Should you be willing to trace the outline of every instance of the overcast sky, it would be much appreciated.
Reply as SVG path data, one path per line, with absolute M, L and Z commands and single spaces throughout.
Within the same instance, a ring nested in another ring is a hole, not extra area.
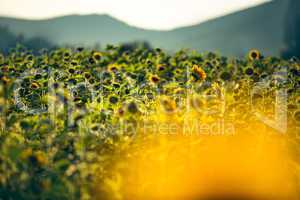
M 43 19 L 57 16 L 73 14 L 90 14 L 97 13 L 101 14 L 105 13 L 113 16 L 132 25 L 144 28 L 165 29 L 169 29 L 181 26 L 191 25 L 197 23 L 219 16 L 250 7 L 263 3 L 270 0 L 0 0 L 0 15 L 31 19 Z

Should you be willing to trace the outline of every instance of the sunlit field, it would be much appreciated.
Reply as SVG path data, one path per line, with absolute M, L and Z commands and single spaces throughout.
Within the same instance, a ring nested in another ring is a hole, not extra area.
M 123 200 L 300 200 L 300 96 L 300 61 L 296 58 L 285 60 L 274 57 L 264 57 L 263 53 L 257 50 L 252 50 L 243 58 L 229 58 L 215 53 L 205 52 L 200 53 L 190 50 L 182 50 L 171 54 L 159 49 L 138 48 L 131 50 L 109 45 L 103 50 L 94 50 L 81 48 L 73 49 L 64 48 L 40 51 L 37 55 L 23 47 L 12 49 L 8 55 L 0 55 L 0 108 L 1 112 L 0 125 L 0 200 L 21 199 L 38 199 Z

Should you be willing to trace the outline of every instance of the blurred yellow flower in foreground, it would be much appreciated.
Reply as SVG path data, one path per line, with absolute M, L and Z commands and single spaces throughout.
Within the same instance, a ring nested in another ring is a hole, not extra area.
M 148 137 L 137 142 L 140 149 L 131 151 L 134 156 L 128 162 L 130 163 L 125 176 L 126 183 L 125 184 L 125 199 L 157 199 L 174 200 L 241 199 L 264 199 L 281 200 L 285 199 L 294 200 L 298 199 L 297 188 L 297 180 L 299 181 L 300 170 L 299 166 L 292 157 L 289 150 L 288 136 L 282 135 L 262 123 L 247 121 L 247 127 L 235 129 L 232 129 L 232 135 L 207 135 L 195 134 L 202 131 L 201 129 L 193 129 L 193 134 L 187 135 L 182 134 L 183 125 L 173 117 L 172 120 L 166 122 L 172 127 L 172 134 L 160 134 L 159 129 Z M 187 121 L 192 123 L 192 115 L 188 116 Z M 233 126 L 238 126 L 238 121 L 233 121 Z M 207 123 L 205 127 L 209 128 L 212 124 Z M 158 120 L 161 114 L 156 114 Z M 195 119 L 194 123 L 201 123 Z M 166 129 L 167 125 L 166 123 L 163 128 Z M 177 124 L 177 127 L 172 125 Z

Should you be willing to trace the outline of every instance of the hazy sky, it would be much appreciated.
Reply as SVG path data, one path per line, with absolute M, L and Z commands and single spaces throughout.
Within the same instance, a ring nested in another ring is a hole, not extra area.
M 57 16 L 72 14 L 79 14 L 104 13 L 109 14 L 121 20 L 133 25 L 145 28 L 165 29 L 194 24 L 200 22 L 235 11 L 259 4 L 270 0 L 0 0 L 0 15 L 26 18 L 33 19 L 42 19 Z

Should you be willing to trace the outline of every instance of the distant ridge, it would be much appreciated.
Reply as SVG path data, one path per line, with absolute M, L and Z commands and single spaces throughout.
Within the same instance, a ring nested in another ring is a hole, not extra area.
M 67 44 L 74 45 L 87 45 L 92 46 L 98 43 L 105 45 L 109 43 L 115 44 L 139 40 L 145 40 L 150 42 L 153 46 L 162 48 L 173 51 L 182 48 L 189 48 L 201 51 L 218 51 L 225 55 L 234 56 L 240 56 L 245 54 L 249 49 L 254 48 L 260 49 L 267 55 L 279 55 L 280 51 L 284 48 L 284 36 L 285 26 L 284 26 L 289 0 L 275 0 L 270 2 L 225 16 L 192 26 L 185 27 L 167 31 L 158 31 L 141 29 L 127 24 L 108 15 L 73 15 L 43 20 L 28 20 L 0 17 L 0 26 L 8 26 L 11 31 L 16 34 L 23 33 L 25 38 L 38 37 L 46 38 L 51 42 L 58 45 L 63 45 Z M 0 41 L 4 38 L 0 38 Z

